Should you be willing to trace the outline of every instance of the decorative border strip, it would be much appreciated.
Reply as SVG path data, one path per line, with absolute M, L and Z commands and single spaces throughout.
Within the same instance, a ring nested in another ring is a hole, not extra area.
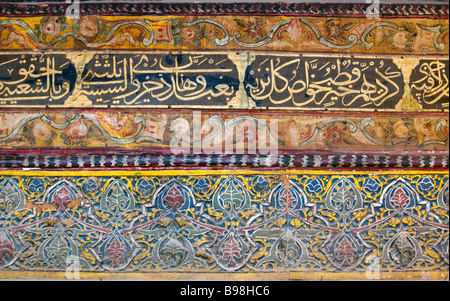
M 120 15 L 235 15 L 280 15 L 303 16 L 365 16 L 370 4 L 353 4 L 289 3 L 235 3 L 231 4 L 221 3 L 175 3 L 171 4 L 155 3 L 80 3 L 80 14 Z M 380 4 L 380 18 L 399 17 L 415 17 L 448 18 L 449 14 L 449 6 L 445 4 L 440 5 L 434 4 Z M 12 3 L 4 3 L 0 5 L 0 16 L 26 16 L 65 15 L 66 11 L 70 4 L 64 3 L 60 3 L 27 5 Z
M 59 169 L 84 168 L 159 168 L 176 167 L 199 168 L 247 168 L 339 168 L 348 169 L 361 168 L 449 168 L 449 158 L 448 154 L 402 154 L 396 155 L 374 154 L 319 154 L 263 155 L 254 154 L 240 155 L 197 155 L 149 154 L 78 154 L 56 155 L 0 155 L 0 169 L 22 169 L 26 168 Z

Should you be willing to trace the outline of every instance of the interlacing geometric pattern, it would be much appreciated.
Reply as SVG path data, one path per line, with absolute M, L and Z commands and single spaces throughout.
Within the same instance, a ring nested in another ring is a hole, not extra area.
M 307 272 L 365 272 L 375 258 L 379 261 L 381 271 L 448 271 L 448 234 L 449 230 L 448 203 L 449 198 L 448 173 L 436 171 L 397 172 L 255 171 L 192 171 L 188 174 L 182 171 L 102 172 L 31 172 L 0 173 L 0 263 L 2 271 L 64 271 L 70 263 L 67 259 L 77 257 L 82 272 L 207 272 L 274 272 L 288 270 Z

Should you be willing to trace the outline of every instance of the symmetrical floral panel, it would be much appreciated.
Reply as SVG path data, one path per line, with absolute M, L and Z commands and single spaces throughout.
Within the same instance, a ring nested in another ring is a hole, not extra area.
M 66 271 L 69 258 L 78 258 L 81 272 L 100 273 L 116 272 L 148 274 L 173 271 L 184 273 L 213 273 L 230 272 L 242 274 L 260 272 L 305 273 L 303 277 L 308 277 L 308 273 L 327 272 L 365 272 L 377 259 L 381 273 L 395 271 L 428 271 L 441 275 L 448 271 L 448 203 L 449 197 L 448 172 L 368 172 L 272 171 L 242 171 L 231 172 L 197 171 L 186 175 L 184 171 L 98 172 L 4 172 L 0 173 L 1 238 L 0 261 L 3 271 Z
M 292 0 L 274 3 L 243 0 L 239 3 L 198 1 L 161 1 L 9 0 L 0 2 L 0 278 L 113 279 L 367 279 L 448 279 L 449 187 L 449 4 L 442 0 L 403 1 Z

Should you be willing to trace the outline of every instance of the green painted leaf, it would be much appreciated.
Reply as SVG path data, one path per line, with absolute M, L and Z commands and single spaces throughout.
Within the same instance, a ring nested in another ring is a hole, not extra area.
M 347 23 L 342 26 L 342 30 L 347 31 L 353 27 L 356 23 L 354 22 L 351 22 Z
M 65 23 L 66 23 L 66 17 L 64 16 L 60 17 L 57 19 L 57 22 L 62 24 Z
M 233 19 L 239 26 L 245 28 L 247 27 L 247 23 L 244 21 L 240 19 Z
M 280 229 L 276 229 L 272 230 L 268 229 L 270 230 L 257 230 L 251 235 L 256 238 L 261 238 L 272 239 L 280 237 L 283 234 L 284 230 Z
M 228 203 L 234 206 L 234 208 L 240 208 L 244 199 L 244 198 L 235 186 L 233 181 L 232 180 L 225 191 L 220 197 L 220 198 L 225 206 Z
M 70 28 L 70 25 L 67 23 L 63 23 L 62 25 L 61 23 L 61 27 L 60 30 L 63 31 L 64 31 Z
M 41 26 L 47 23 L 48 22 L 50 17 L 48 16 L 45 17 L 40 20 L 40 24 Z

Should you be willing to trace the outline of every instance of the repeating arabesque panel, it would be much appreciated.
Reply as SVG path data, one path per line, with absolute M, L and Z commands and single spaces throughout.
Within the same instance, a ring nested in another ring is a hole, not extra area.
M 54 277 L 71 277 L 65 272 L 80 269 L 82 277 L 104 278 L 116 272 L 123 278 L 139 275 L 145 279 L 167 275 L 226 273 L 232 275 L 289 273 L 304 278 L 329 274 L 363 278 L 374 267 L 384 276 L 397 271 L 400 279 L 418 272 L 448 278 L 448 171 L 448 127 L 448 5 L 380 5 L 380 17 L 367 17 L 367 5 L 293 4 L 156 4 L 134 3 L 123 4 L 81 3 L 81 16 L 67 16 L 67 4 L 31 5 L 0 4 L 0 255 L 0 278 L 21 277 L 16 271 Z M 352 168 L 372 168 L 355 172 Z
M 242 171 L 191 171 L 188 175 L 183 171 L 120 172 L 40 171 L 0 172 L 1 260 L 2 274 L 19 269 L 23 271 L 66 271 L 75 260 L 82 274 L 116 272 L 125 273 L 142 272 L 146 278 L 168 271 L 205 273 L 216 272 L 287 272 L 350 272 L 364 274 L 376 258 L 380 273 L 396 271 L 409 272 L 424 270 L 431 272 L 448 272 L 448 172 L 418 171 L 339 172 L 333 171 Z
M 0 45 L 0 49 L 74 50 L 89 49 L 114 49 L 143 50 L 157 49 L 176 50 L 248 50 L 282 51 L 358 53 L 373 54 L 419 54 L 444 55 L 448 48 L 448 42 L 445 37 L 448 33 L 448 19 L 422 18 L 391 18 L 387 19 L 345 16 L 347 18 L 308 16 L 302 17 L 259 15 L 243 15 L 175 16 L 118 16 L 84 15 L 78 18 L 68 18 L 64 16 L 51 16 L 14 18 L 14 16 L 0 17 L 0 30 L 3 38 Z

